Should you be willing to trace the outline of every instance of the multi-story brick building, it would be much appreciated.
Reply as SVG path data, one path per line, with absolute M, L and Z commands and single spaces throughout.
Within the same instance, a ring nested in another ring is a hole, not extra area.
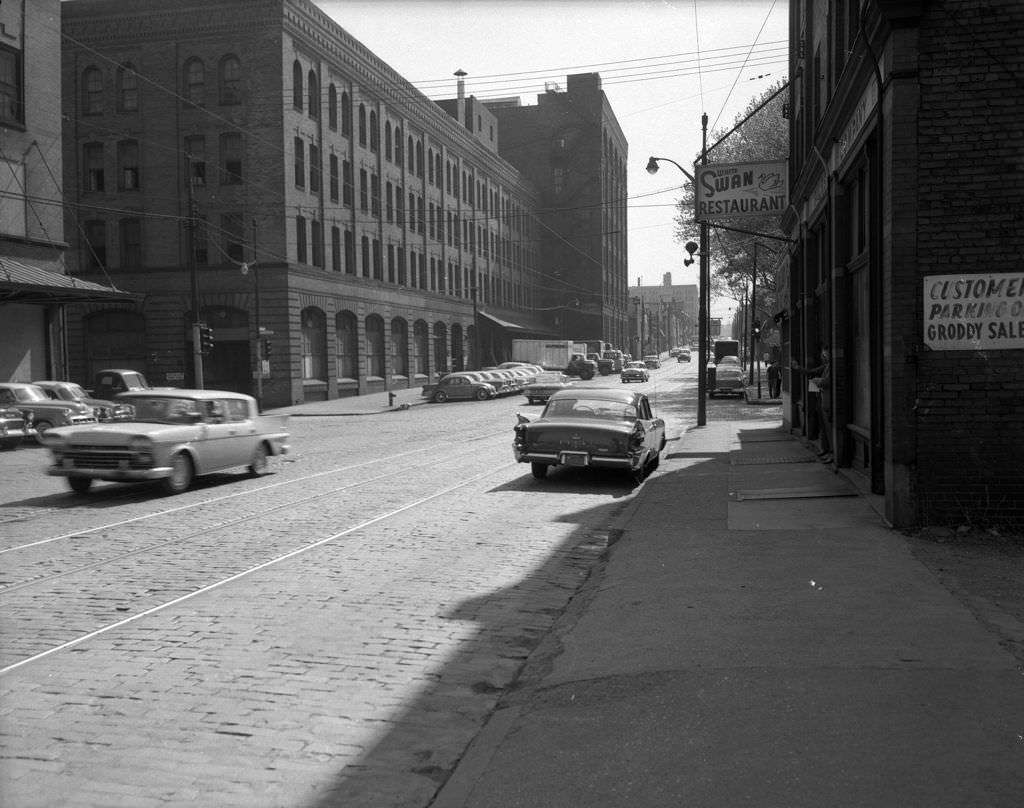
M 66 303 L 75 301 L 124 299 L 105 283 L 91 283 L 66 275 L 62 188 L 61 121 L 59 69 L 60 65 L 60 0 L 35 0 L 29 3 L 0 3 L 0 303 L 4 312 L 0 322 L 0 380 L 24 382 L 63 375 L 67 370 L 63 323 Z
M 791 0 L 791 207 L 784 223 L 795 244 L 790 256 L 787 307 L 779 313 L 789 356 L 807 362 L 826 344 L 832 345 L 831 434 L 838 464 L 858 474 L 869 489 L 884 496 L 886 516 L 894 524 L 1021 524 L 1024 520 L 1024 276 L 1024 179 L 1021 146 L 1024 130 L 1024 5 L 1014 0 Z M 787 378 L 787 420 L 807 435 L 817 428 L 803 378 Z
M 420 385 L 443 371 L 504 360 L 513 335 L 555 334 L 546 278 L 553 267 L 542 249 L 539 186 L 502 153 L 495 119 L 476 99 L 460 96 L 449 105 L 432 102 L 307 0 L 75 0 L 64 3 L 65 182 L 71 230 L 83 233 L 69 262 L 83 278 L 103 272 L 147 296 L 138 306 L 84 306 L 68 325 L 82 350 L 72 363 L 79 376 L 110 362 L 145 369 L 156 384 L 191 385 L 197 372 L 192 323 L 202 320 L 214 329 L 215 348 L 201 360 L 205 386 L 258 391 L 268 406 Z

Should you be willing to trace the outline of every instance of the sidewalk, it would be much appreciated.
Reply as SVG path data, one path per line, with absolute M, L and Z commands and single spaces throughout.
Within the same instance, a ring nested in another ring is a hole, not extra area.
M 848 481 L 813 460 L 813 453 L 771 422 L 715 423 L 691 430 L 669 446 L 659 472 L 648 480 L 614 527 L 624 531 L 551 634 L 532 655 L 515 689 L 508 693 L 433 802 L 431 808 L 675 808 L 903 806 L 1019 806 L 1024 792 L 1024 679 L 1016 659 L 911 554 L 900 534 L 890 530 Z

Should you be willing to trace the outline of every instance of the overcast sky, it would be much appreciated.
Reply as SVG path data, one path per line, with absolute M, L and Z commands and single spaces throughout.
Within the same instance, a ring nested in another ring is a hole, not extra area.
M 668 163 L 653 177 L 644 170 L 650 155 L 672 158 L 690 171 L 701 146 L 701 112 L 709 115 L 709 130 L 728 128 L 753 98 L 787 75 L 788 0 L 415 0 L 313 0 L 322 10 L 430 98 L 455 97 L 455 70 L 466 70 L 466 92 L 482 100 L 518 95 L 531 105 L 549 82 L 564 86 L 567 73 L 597 72 L 628 143 L 629 264 L 630 286 L 660 284 L 665 271 L 671 272 L 673 284 L 697 283 L 696 265 L 684 267 L 685 250 L 673 240 L 673 210 L 684 176 Z M 721 316 L 734 303 L 716 300 L 712 308 Z

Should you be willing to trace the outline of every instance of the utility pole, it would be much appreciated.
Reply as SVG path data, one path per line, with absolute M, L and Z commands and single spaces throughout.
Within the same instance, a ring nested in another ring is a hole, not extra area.
M 192 319 L 192 342 L 194 377 L 195 389 L 204 389 L 204 375 L 200 325 L 201 321 L 200 310 L 200 296 L 195 253 L 195 244 L 197 224 L 197 206 L 194 198 L 193 181 L 194 183 L 192 155 L 186 153 L 187 177 L 187 204 L 188 208 L 187 221 L 187 259 L 190 276 Z

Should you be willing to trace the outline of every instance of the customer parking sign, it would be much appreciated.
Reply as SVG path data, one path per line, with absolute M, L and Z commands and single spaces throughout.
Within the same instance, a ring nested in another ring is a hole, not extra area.
M 924 345 L 932 350 L 992 350 L 1024 348 L 1024 273 L 990 273 L 986 274 L 925 276 L 923 293 Z

